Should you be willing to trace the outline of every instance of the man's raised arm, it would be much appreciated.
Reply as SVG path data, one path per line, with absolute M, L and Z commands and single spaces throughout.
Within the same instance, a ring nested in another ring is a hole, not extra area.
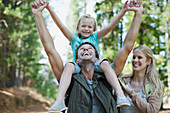
M 34 14 L 36 22 L 36 24 L 39 34 L 40 38 L 47 55 L 49 60 L 54 74 L 58 81 L 60 78 L 61 74 L 63 70 L 63 62 L 60 56 L 56 50 L 54 44 L 54 43 L 50 34 L 51 33 L 49 33 L 44 21 L 42 14 L 43 9 L 49 4 L 45 3 L 46 4 L 39 3 L 39 0 L 35 0 L 31 5 L 33 14 Z

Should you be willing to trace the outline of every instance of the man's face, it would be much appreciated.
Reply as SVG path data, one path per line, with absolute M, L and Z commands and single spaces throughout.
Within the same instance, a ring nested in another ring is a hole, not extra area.
M 78 60 L 77 58 L 78 63 L 84 62 L 85 61 L 89 61 L 95 63 L 97 59 L 95 56 L 95 49 L 93 48 L 94 47 L 89 44 L 84 44 L 80 46 L 78 50 Z

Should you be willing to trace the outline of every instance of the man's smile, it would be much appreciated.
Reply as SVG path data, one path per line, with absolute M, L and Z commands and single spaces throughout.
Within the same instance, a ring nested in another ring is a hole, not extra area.
M 84 52 L 83 51 L 82 56 L 91 56 L 90 52 L 86 52 L 88 51 Z

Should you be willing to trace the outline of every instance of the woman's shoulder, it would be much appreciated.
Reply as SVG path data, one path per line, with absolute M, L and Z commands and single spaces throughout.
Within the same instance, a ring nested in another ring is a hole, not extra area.
M 127 73 L 129 74 L 124 74 L 120 77 L 123 78 L 128 78 L 132 77 L 132 73 Z
M 122 74 L 124 75 L 120 76 L 120 80 L 125 82 L 127 84 L 130 80 L 132 76 L 132 74 Z

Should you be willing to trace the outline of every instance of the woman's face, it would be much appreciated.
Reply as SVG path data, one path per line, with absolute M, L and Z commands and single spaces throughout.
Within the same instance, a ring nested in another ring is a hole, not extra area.
M 91 35 L 92 35 L 92 34 L 94 30 L 94 23 L 93 19 L 89 18 L 83 18 L 82 20 L 81 18 L 78 28 L 78 30 L 80 34 L 82 39 L 86 39 L 87 38 Z
M 149 62 L 143 52 L 139 49 L 135 49 L 133 52 L 132 65 L 134 71 L 140 71 L 144 70 L 145 71 L 147 67 L 147 65 L 151 64 L 150 63 L 150 60 Z

